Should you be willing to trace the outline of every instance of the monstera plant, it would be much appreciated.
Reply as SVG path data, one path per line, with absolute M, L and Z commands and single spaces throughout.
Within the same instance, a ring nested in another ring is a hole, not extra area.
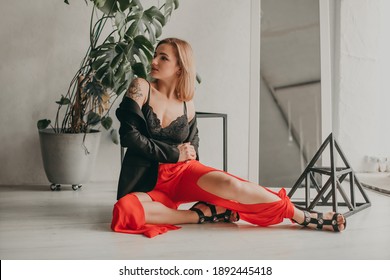
M 52 184 L 51 189 L 58 189 L 61 183 L 72 184 L 74 190 L 79 189 L 81 182 L 86 181 L 89 173 L 86 168 L 93 166 L 91 152 L 98 150 L 98 144 L 92 144 L 87 142 L 95 137 L 99 143 L 99 127 L 103 127 L 110 131 L 113 141 L 118 142 L 117 131 L 111 127 L 113 122 L 110 116 L 110 110 L 120 95 L 126 91 L 131 81 L 134 77 L 146 78 L 153 57 L 154 47 L 173 11 L 178 8 L 178 0 L 162 0 L 160 7 L 150 6 L 150 1 L 134 0 L 84 0 L 87 6 L 91 8 L 90 27 L 88 36 L 89 46 L 79 68 L 78 68 L 70 82 L 68 90 L 60 96 L 56 103 L 58 107 L 54 122 L 48 119 L 40 119 L 37 124 L 39 132 L 43 161 L 47 177 Z M 80 136 L 75 140 L 77 148 L 70 147 L 70 139 L 74 136 Z M 149 3 L 149 7 L 144 7 L 145 2 Z M 86 167 L 79 166 L 82 162 Z M 69 1 L 65 0 L 66 5 Z M 80 152 L 79 147 L 83 148 Z
M 93 127 L 100 124 L 107 130 L 112 127 L 112 120 L 109 114 L 111 108 L 115 101 L 128 87 L 134 76 L 146 78 L 150 62 L 153 57 L 154 46 L 162 33 L 162 29 L 175 9 L 178 8 L 178 0 L 163 0 L 161 7 L 152 6 L 145 9 L 141 0 L 91 0 L 92 4 L 90 23 L 89 47 L 79 67 L 71 81 L 67 92 L 56 101 L 58 108 L 54 123 L 47 119 L 38 120 L 38 125 L 39 130 L 51 126 L 55 133 L 86 133 Z M 102 34 L 107 34 L 103 39 Z M 69 4 L 68 0 L 64 2 Z

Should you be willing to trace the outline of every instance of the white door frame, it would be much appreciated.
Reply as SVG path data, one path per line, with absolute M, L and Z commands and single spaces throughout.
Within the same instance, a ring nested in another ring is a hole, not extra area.
M 251 0 L 250 46 L 250 85 L 249 108 L 249 115 L 248 160 L 248 180 L 254 182 L 259 182 L 259 153 L 260 107 L 260 48 L 261 26 L 261 1 L 257 0 Z
M 333 130 L 332 127 L 332 88 L 333 90 L 332 81 L 332 49 L 331 45 L 332 39 L 331 24 L 330 17 L 331 19 L 330 0 L 319 0 L 320 16 L 320 44 L 321 78 L 321 138 L 323 142 Z

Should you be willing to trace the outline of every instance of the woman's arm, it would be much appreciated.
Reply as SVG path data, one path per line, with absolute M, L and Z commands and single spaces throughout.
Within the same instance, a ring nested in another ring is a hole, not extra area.
M 191 121 L 189 122 L 190 128 L 190 132 L 188 137 L 185 142 L 189 142 L 193 146 L 194 146 L 196 153 L 196 159 L 199 160 L 199 155 L 198 151 L 199 145 L 199 140 L 197 124 L 195 107 L 192 99 L 191 101 L 187 102 L 187 109 L 188 119 Z

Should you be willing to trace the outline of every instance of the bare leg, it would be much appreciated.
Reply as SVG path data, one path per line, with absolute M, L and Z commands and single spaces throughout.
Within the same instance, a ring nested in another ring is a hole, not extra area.
M 208 192 L 225 199 L 236 201 L 243 204 L 254 204 L 275 202 L 281 199 L 275 194 L 268 191 L 264 188 L 256 184 L 250 182 L 242 181 L 225 173 L 217 171 L 213 171 L 200 177 L 197 183 L 201 188 Z M 299 223 L 304 222 L 304 213 L 301 209 L 294 208 L 294 215 L 293 219 Z M 340 231 L 344 230 L 345 217 L 340 214 L 337 218 L 338 227 Z M 323 219 L 331 219 L 334 213 L 335 212 L 329 212 L 324 214 Z M 317 218 L 317 214 L 312 212 L 310 217 Z M 332 226 L 325 226 L 324 229 L 333 230 Z M 316 224 L 309 224 L 308 227 L 315 228 Z
M 142 205 L 144 209 L 145 217 L 145 222 L 151 224 L 195 224 L 199 222 L 199 217 L 197 213 L 193 211 L 189 210 L 180 210 L 172 209 L 159 202 L 153 201 L 150 196 L 145 193 L 134 193 L 138 198 Z M 201 210 L 206 216 L 210 216 L 211 214 L 210 208 L 204 205 L 200 205 L 196 207 Z M 222 207 L 216 206 L 217 213 L 221 213 L 226 211 L 226 209 Z
M 200 178 L 197 183 L 200 187 L 206 191 L 225 199 L 234 200 L 240 203 L 245 204 L 250 204 L 267 203 L 279 201 L 280 199 L 276 194 L 271 193 L 264 188 L 256 184 L 250 182 L 242 181 L 225 173 L 216 171 L 205 174 Z

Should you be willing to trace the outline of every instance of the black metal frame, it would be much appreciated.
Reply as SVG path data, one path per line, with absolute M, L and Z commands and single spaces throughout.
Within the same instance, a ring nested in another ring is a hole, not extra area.
M 226 173 L 227 169 L 227 114 L 221 113 L 201 112 L 196 112 L 197 119 L 198 118 L 222 118 L 223 120 L 223 169 Z M 121 151 L 120 149 L 121 155 L 121 163 L 122 163 L 124 156 L 125 148 L 121 146 Z
M 363 188 L 339 146 L 332 133 L 331 133 L 324 142 L 316 153 L 290 191 L 288 195 L 291 199 L 295 192 L 301 185 L 304 180 L 305 182 L 305 201 L 292 201 L 294 204 L 301 205 L 308 210 L 313 210 L 315 206 L 332 206 L 333 212 L 338 212 L 338 206 L 346 206 L 350 210 L 343 215 L 347 217 L 372 205 L 371 202 L 365 193 Z M 330 167 L 320 167 L 316 166 L 316 163 L 328 145 L 330 148 Z M 341 183 L 349 176 L 350 197 L 347 196 L 346 192 L 341 188 Z M 323 186 L 316 181 L 315 174 L 330 176 Z M 336 167 L 335 160 L 335 148 L 346 167 Z M 356 202 L 355 185 L 363 197 L 364 202 Z M 311 187 L 317 191 L 317 195 L 311 201 L 310 194 Z M 338 202 L 337 193 L 340 193 L 344 201 L 345 202 Z
M 197 119 L 198 118 L 222 118 L 223 120 L 223 169 L 226 173 L 227 171 L 227 114 L 221 113 L 201 112 L 196 112 Z

